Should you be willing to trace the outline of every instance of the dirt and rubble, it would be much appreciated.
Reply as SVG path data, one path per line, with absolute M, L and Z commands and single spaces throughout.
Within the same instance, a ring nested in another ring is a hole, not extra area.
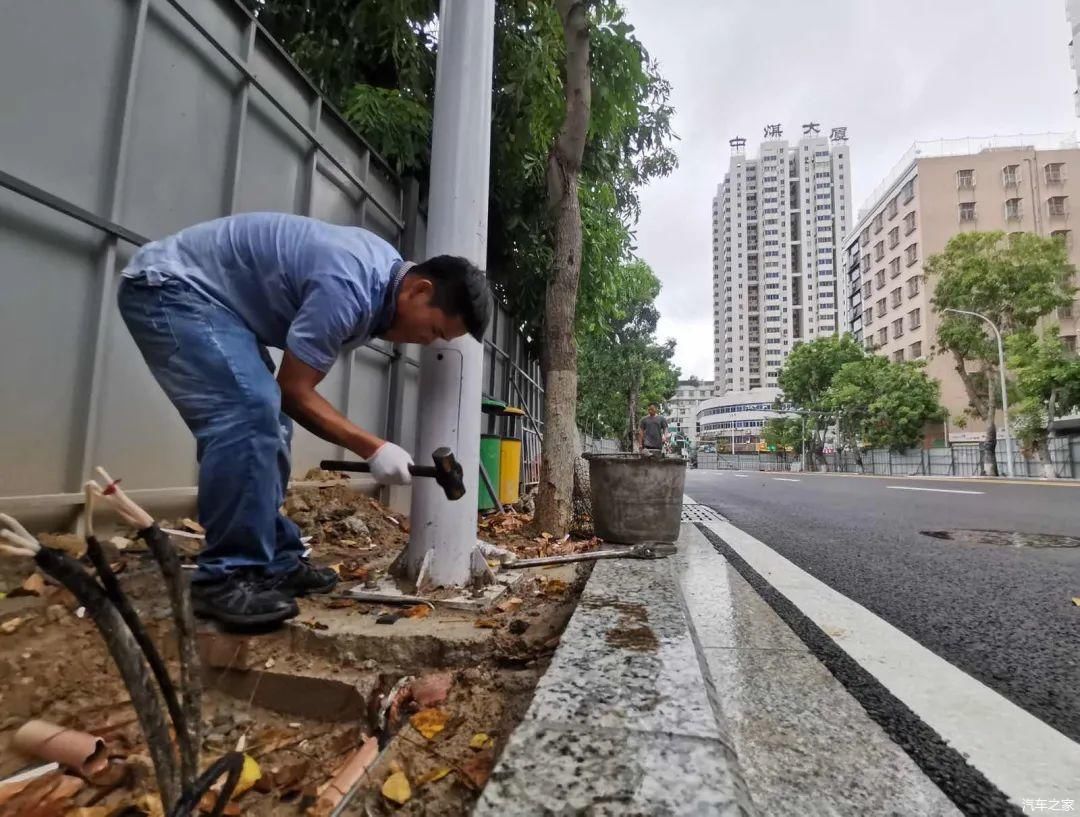
M 334 775 L 354 759 L 366 736 L 379 738 L 379 753 L 362 777 L 344 815 L 460 815 L 468 813 L 514 726 L 521 720 L 589 573 L 585 564 L 553 568 L 521 570 L 515 584 L 485 609 L 459 609 L 455 605 L 369 605 L 337 596 L 300 599 L 301 615 L 286 627 L 262 636 L 223 634 L 203 622 L 198 633 L 204 680 L 202 765 L 239 746 L 257 762 L 263 777 L 231 804 L 225 814 L 282 815 L 319 814 L 318 798 Z M 0 762 L 0 815 L 107 817 L 162 814 L 146 745 L 124 688 L 97 632 L 67 592 L 46 582 L 29 561 L 3 558 L 0 566 Z M 407 540 L 410 521 L 357 490 L 354 484 L 325 475 L 325 481 L 291 490 L 284 508 L 310 538 L 311 558 L 340 572 L 342 589 L 380 586 Z M 5 802 L 3 780 L 37 762 L 9 750 L 13 731 L 32 717 L 88 732 L 106 740 L 111 767 L 90 781 L 66 775 L 70 792 L 46 776 L 38 787 L 58 798 L 53 804 L 26 791 Z M 123 586 L 175 671 L 170 619 L 157 568 L 131 531 L 119 530 L 102 542 Z M 513 512 L 480 519 L 479 538 L 522 557 L 566 554 L 596 548 L 596 539 L 531 535 L 529 515 Z M 171 538 L 188 560 L 198 552 L 200 528 L 190 520 L 163 520 L 161 526 L 189 534 Z M 83 549 L 79 536 L 54 534 L 38 537 L 79 557 Z

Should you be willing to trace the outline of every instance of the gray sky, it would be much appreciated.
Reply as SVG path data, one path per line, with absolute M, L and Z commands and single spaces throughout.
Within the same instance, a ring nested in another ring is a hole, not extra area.
M 673 86 L 680 166 L 673 175 L 650 185 L 642 194 L 642 215 L 636 230 L 638 251 L 662 280 L 660 336 L 678 340 L 677 362 L 684 374 L 712 378 L 711 279 L 711 199 L 728 166 L 728 138 L 743 135 L 755 154 L 765 123 L 783 123 L 785 136 L 797 140 L 802 122 L 819 121 L 825 134 L 831 126 L 848 126 L 856 211 L 914 140 L 1076 130 L 1072 99 L 1076 79 L 1069 66 L 1065 0 L 905 0 L 623 0 L 639 36 Z

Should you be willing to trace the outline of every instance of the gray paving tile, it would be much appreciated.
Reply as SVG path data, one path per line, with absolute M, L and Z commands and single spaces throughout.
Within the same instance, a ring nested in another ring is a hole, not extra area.
M 954 806 L 867 714 L 813 655 L 781 650 L 707 648 L 703 651 L 738 755 L 741 770 L 760 812 L 771 815 L 927 815 L 958 815 Z
M 620 728 L 712 738 L 720 737 L 697 656 L 667 562 L 599 562 L 561 641 L 557 655 L 538 685 L 527 719 L 574 724 L 588 728 Z
M 773 611 L 751 586 L 733 569 L 696 528 L 685 525 L 673 563 L 699 644 L 706 647 L 750 647 L 808 652 L 806 645 Z
M 749 817 L 745 796 L 731 770 L 735 767 L 729 750 L 719 742 L 686 736 L 656 735 L 630 730 L 572 729 L 556 728 L 541 722 L 527 721 L 512 734 L 502 760 L 483 791 L 473 817 L 522 817 L 526 815 L 568 815 L 587 814 L 593 817 Z

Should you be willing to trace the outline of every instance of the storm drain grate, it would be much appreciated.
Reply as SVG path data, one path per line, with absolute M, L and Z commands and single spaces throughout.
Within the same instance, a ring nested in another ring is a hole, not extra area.
M 700 504 L 683 504 L 682 508 L 681 521 L 685 523 L 689 523 L 715 521 L 726 521 L 725 517 L 706 505 Z

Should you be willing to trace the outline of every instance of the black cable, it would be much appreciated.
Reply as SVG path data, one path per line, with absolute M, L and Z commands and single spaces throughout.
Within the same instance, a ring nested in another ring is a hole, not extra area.
M 167 817 L 190 817 L 198 806 L 202 798 L 223 773 L 228 775 L 216 801 L 210 817 L 219 817 L 233 794 L 242 772 L 245 758 L 243 753 L 234 751 L 225 754 L 208 767 L 182 795 L 169 813 Z
M 103 589 L 89 574 L 81 563 L 61 551 L 43 546 L 33 557 L 40 568 L 67 588 L 85 608 L 88 616 L 94 621 L 121 675 L 144 734 L 153 763 L 163 801 L 173 800 L 180 790 L 173 746 L 169 733 L 169 726 L 146 664 L 145 658 L 128 625 Z
M 162 658 L 129 600 L 123 592 L 115 573 L 106 558 L 100 542 L 92 534 L 86 537 L 88 556 L 96 571 L 106 594 L 124 620 L 142 651 L 159 686 L 177 735 L 182 736 L 188 734 L 185 714 L 181 708 L 174 685 Z M 182 755 L 181 762 L 186 761 Z M 191 770 L 193 778 L 195 770 Z

